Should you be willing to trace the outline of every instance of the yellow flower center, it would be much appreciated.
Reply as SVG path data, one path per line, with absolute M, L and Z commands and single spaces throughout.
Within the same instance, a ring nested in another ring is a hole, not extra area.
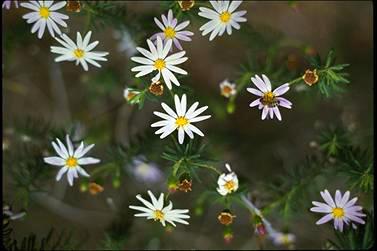
M 164 69 L 166 65 L 164 60 L 162 59 L 157 59 L 154 63 L 155 69 L 156 67 L 159 71 L 160 70 Z
M 186 118 L 182 116 L 181 116 L 177 118 L 175 122 L 178 127 L 182 127 L 188 124 L 189 122 L 190 121 Z
M 229 181 L 225 183 L 224 186 L 228 191 L 230 191 L 234 190 L 235 186 L 235 183 L 233 181 Z
M 231 13 L 227 12 L 229 11 L 225 11 L 221 13 L 220 16 L 220 20 L 224 23 L 225 23 L 229 22 L 231 17 Z
M 83 50 L 79 49 L 75 49 L 73 53 L 76 58 L 80 58 L 84 57 L 85 53 Z
M 39 9 L 39 13 L 42 18 L 47 19 L 48 19 L 48 18 L 50 15 L 49 9 L 46 7 L 42 7 Z
M 264 105 L 266 105 L 270 107 L 272 107 L 276 106 L 278 101 L 277 102 L 276 95 L 272 92 L 266 92 L 261 99 L 261 103 Z
M 157 220 L 162 221 L 164 218 L 164 214 L 163 212 L 159 210 L 155 210 L 154 213 L 154 218 L 155 222 Z
M 333 217 L 336 218 L 342 218 L 344 216 L 344 212 L 343 208 L 334 208 L 333 211 Z
M 170 39 L 174 38 L 174 37 L 176 33 L 176 32 L 172 27 L 168 26 L 164 31 L 165 37 L 169 38 Z
M 77 159 L 74 157 L 69 157 L 66 161 L 66 166 L 70 167 L 68 168 L 73 168 L 77 166 Z

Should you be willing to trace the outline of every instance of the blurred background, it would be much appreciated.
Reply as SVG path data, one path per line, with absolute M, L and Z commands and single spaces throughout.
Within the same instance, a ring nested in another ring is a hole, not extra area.
M 141 134 L 156 148 L 142 154 L 161 171 L 161 176 L 151 182 L 124 176 L 116 189 L 112 178 L 100 180 L 104 191 L 95 195 L 80 191 L 80 179 L 76 179 L 74 187 L 69 187 L 64 179 L 55 183 L 55 168 L 46 164 L 42 167 L 52 169 L 51 175 L 44 187 L 47 192 L 33 197 L 23 220 L 13 222 L 15 238 L 20 238 L 32 232 L 45 235 L 52 225 L 58 229 L 74 229 L 73 242 L 80 243 L 80 249 L 100 249 L 104 247 L 110 231 L 124 233 L 121 249 L 261 249 L 246 209 L 236 208 L 237 217 L 233 225 L 234 237 L 233 242 L 224 245 L 223 228 L 216 219 L 222 208 L 216 204 L 206 207 L 202 216 L 195 215 L 195 201 L 205 188 L 205 184 L 194 183 L 192 193 L 177 192 L 171 195 L 175 208 L 190 208 L 190 225 L 164 229 L 157 223 L 134 217 L 128 205 L 138 205 L 135 195 L 150 189 L 156 194 L 166 191 L 167 170 L 172 164 L 161 158 L 158 145 L 168 144 L 169 138 L 161 141 L 149 127 L 156 119 L 152 112 L 161 110 L 159 98 L 155 101 L 146 100 L 142 110 L 127 103 L 122 93 L 126 86 L 138 86 L 130 70 L 134 65 L 130 58 L 135 53 L 135 46 L 146 47 L 145 39 L 159 30 L 153 19 L 167 13 L 167 4 L 156 1 L 106 1 L 120 8 L 127 8 L 127 19 L 118 20 L 127 28 L 120 30 L 114 25 L 92 26 L 96 19 L 89 21 L 83 10 L 79 13 L 64 12 L 69 16 L 67 34 L 74 39 L 77 31 L 84 33 L 89 29 L 93 30 L 92 39 L 101 41 L 95 50 L 109 51 L 108 61 L 101 64 L 102 68 L 90 67 L 88 72 L 70 62 L 55 63 L 49 47 L 58 44 L 46 33 L 40 41 L 36 35 L 30 33 L 31 27 L 21 16 L 29 11 L 21 7 L 2 10 L 2 29 L 3 151 L 11 151 L 13 140 L 29 145 L 38 140 L 29 135 L 17 135 L 17 123 L 27 118 L 50 122 L 55 126 L 68 130 L 74 125 L 76 138 L 96 145 L 89 155 L 106 161 L 107 147 L 111 144 L 129 145 L 136 136 Z M 203 141 L 209 143 L 211 154 L 217 161 L 216 168 L 226 171 L 223 163 L 227 162 L 257 198 L 264 198 L 265 186 L 275 176 L 284 174 L 286 168 L 304 161 L 306 156 L 315 152 L 316 135 L 328 124 L 341 124 L 347 128 L 354 142 L 363 147 L 373 149 L 373 14 L 372 1 L 244 1 L 238 10 L 247 10 L 247 22 L 259 36 L 273 39 L 278 36 L 281 42 L 275 62 L 289 73 L 285 79 L 270 79 L 274 87 L 303 75 L 308 64 L 302 51 L 303 46 L 308 54 L 317 52 L 324 57 L 331 48 L 335 50 L 338 63 L 349 63 L 347 70 L 350 82 L 343 93 L 327 98 L 315 93 L 302 83 L 294 87 L 284 96 L 293 103 L 292 110 L 280 109 L 283 120 L 260 120 L 261 112 L 248 106 L 256 97 L 243 90 L 236 99 L 234 113 L 228 114 L 226 108 L 228 100 L 220 94 L 219 83 L 227 78 L 234 83 L 238 78 L 239 65 L 246 61 L 248 56 L 263 57 L 267 52 L 253 45 L 253 38 L 243 35 L 243 25 L 229 37 L 226 33 L 210 42 L 200 34 L 199 27 L 208 20 L 196 16 L 186 29 L 195 32 L 191 42 L 183 42 L 182 45 L 189 59 L 181 67 L 190 73 L 179 81 L 190 89 L 188 104 L 199 100 L 201 105 L 209 105 L 208 113 L 213 117 L 198 125 L 205 134 Z M 329 227 L 315 225 L 318 216 L 309 212 L 310 200 L 319 200 L 319 190 L 347 189 L 343 180 L 336 177 L 330 183 L 326 182 L 313 193 L 318 196 L 308 199 L 307 207 L 284 223 L 277 213 L 266 216 L 277 229 L 288 224 L 290 232 L 297 236 L 296 248 L 319 249 L 333 233 Z M 15 190 L 12 185 L 12 178 L 3 169 L 3 200 L 13 203 L 18 211 L 24 206 L 17 206 Z M 49 142 L 45 142 L 47 156 L 54 155 Z M 129 19 L 134 16 L 144 22 L 139 27 Z M 256 205 L 262 207 L 270 202 L 256 199 Z M 194 6 L 188 15 L 197 16 L 198 8 Z M 264 248 L 279 248 L 266 241 Z M 360 204 L 372 202 L 360 199 Z M 132 169 L 141 164 L 130 164 Z M 87 172 L 96 167 L 88 166 Z M 4 150 L 4 138 L 7 146 Z

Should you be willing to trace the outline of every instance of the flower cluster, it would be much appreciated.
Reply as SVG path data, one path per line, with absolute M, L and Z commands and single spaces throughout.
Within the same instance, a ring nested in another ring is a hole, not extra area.
M 38 38 L 41 39 L 47 27 L 47 29 L 52 37 L 56 39 L 63 47 L 51 46 L 51 52 L 54 53 L 61 54 L 61 56 L 55 58 L 55 62 L 68 61 L 75 61 L 77 66 L 80 63 L 85 71 L 88 71 L 88 63 L 100 68 L 102 66 L 95 61 L 106 61 L 108 60 L 104 57 L 110 53 L 106 52 L 101 52 L 91 51 L 100 43 L 97 41 L 90 43 L 89 42 L 92 32 L 89 31 L 82 40 L 81 34 L 77 31 L 77 36 L 76 43 L 71 40 L 68 36 L 61 31 L 58 25 L 67 28 L 67 23 L 63 20 L 68 20 L 69 16 L 56 12 L 68 4 L 66 1 L 31 1 L 19 3 L 23 7 L 33 11 L 22 16 L 26 21 L 28 23 L 34 23 L 31 30 L 31 34 L 38 31 Z M 9 9 L 10 5 L 10 1 L 5 1 L 3 4 L 3 9 L 5 7 Z M 17 8 L 19 4 L 15 1 Z M 72 10 L 72 5 L 68 7 Z M 56 32 L 58 36 L 54 36 Z M 78 2 L 78 9 L 80 5 Z

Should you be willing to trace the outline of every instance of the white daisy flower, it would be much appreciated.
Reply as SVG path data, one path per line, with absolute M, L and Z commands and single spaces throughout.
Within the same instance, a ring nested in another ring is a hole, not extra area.
M 157 35 L 157 49 L 155 46 L 149 39 L 147 41 L 150 51 L 148 51 L 140 47 L 135 48 L 146 57 L 131 57 L 131 60 L 138 63 L 145 64 L 142 66 L 138 66 L 131 69 L 131 71 L 140 71 L 134 77 L 140 77 L 148 74 L 155 70 L 158 70 L 158 74 L 153 78 L 152 77 L 152 82 L 155 82 L 160 79 L 161 74 L 162 74 L 164 81 L 169 89 L 172 89 L 171 81 L 177 86 L 181 85 L 177 79 L 172 72 L 172 71 L 177 73 L 186 75 L 188 73 L 186 71 L 180 68 L 175 66 L 184 62 L 189 58 L 183 57 L 186 52 L 182 51 L 171 55 L 167 57 L 169 51 L 172 45 L 172 41 L 170 38 L 163 47 L 162 39 Z
M 56 37 L 55 38 L 63 47 L 51 46 L 51 52 L 62 55 L 56 58 L 55 57 L 55 62 L 68 61 L 72 61 L 76 60 L 76 65 L 81 64 L 85 71 L 88 71 L 88 63 L 100 68 L 102 66 L 95 61 L 106 61 L 108 60 L 104 57 L 109 54 L 108 52 L 96 51 L 90 51 L 95 48 L 99 42 L 97 41 L 90 43 L 89 42 L 92 33 L 90 30 L 82 40 L 81 32 L 77 32 L 77 43 L 75 43 L 65 34 L 61 35 L 62 40 Z
M 75 151 L 72 144 L 68 134 L 66 137 L 67 149 L 64 145 L 58 138 L 56 138 L 57 144 L 54 142 L 51 143 L 56 152 L 60 156 L 48 157 L 44 158 L 44 161 L 49 164 L 59 166 L 63 166 L 59 171 L 56 177 L 56 180 L 59 181 L 64 173 L 67 172 L 68 183 L 72 186 L 73 184 L 73 179 L 78 177 L 78 173 L 84 176 L 89 177 L 89 175 L 84 169 L 79 166 L 82 165 L 93 164 L 101 162 L 99 161 L 101 160 L 90 157 L 83 157 L 90 149 L 94 147 L 94 143 L 84 148 L 84 144 L 83 141 Z
M 54 31 L 59 35 L 62 33 L 56 23 L 64 27 L 67 27 L 67 24 L 62 20 L 69 19 L 68 15 L 61 14 L 55 11 L 62 8 L 66 5 L 66 1 L 58 1 L 54 5 L 54 1 L 31 1 L 27 2 L 20 3 L 21 6 L 30 9 L 34 11 L 24 15 L 23 14 L 22 18 L 27 19 L 27 23 L 34 23 L 30 33 L 35 33 L 38 29 L 38 38 L 41 39 L 44 33 L 46 25 L 48 29 L 51 36 L 55 37 Z
M 173 40 L 174 44 L 179 50 L 183 50 L 183 49 L 179 41 L 179 40 L 186 41 L 191 41 L 191 40 L 190 36 L 194 35 L 194 33 L 190 31 L 182 31 L 183 29 L 189 25 L 190 21 L 186 21 L 181 23 L 177 25 L 177 19 L 173 17 L 173 13 L 171 9 L 168 12 L 168 16 L 166 17 L 165 15 L 161 15 L 162 19 L 162 23 L 156 18 L 154 18 L 154 20 L 157 25 L 163 32 L 160 32 L 153 35 L 153 36 L 149 39 L 154 40 L 159 36 L 164 39 L 164 44 L 169 40 Z
M 262 114 L 262 120 L 264 120 L 269 113 L 271 120 L 275 114 L 278 120 L 282 120 L 280 112 L 277 106 L 282 106 L 291 109 L 292 103 L 286 99 L 279 96 L 287 92 L 289 89 L 289 83 L 284 84 L 272 91 L 270 81 L 266 75 L 262 74 L 263 80 L 257 75 L 255 75 L 255 79 L 253 76 L 251 79 L 254 84 L 259 89 L 251 88 L 246 88 L 249 92 L 260 97 L 251 103 L 250 102 L 250 107 L 258 106 L 259 109 L 263 109 Z
M 169 106 L 162 102 L 161 104 L 163 108 L 167 113 L 154 112 L 155 115 L 160 117 L 164 119 L 164 120 L 156 122 L 151 125 L 153 127 L 162 127 L 154 133 L 157 134 L 163 134 L 160 136 L 161 140 L 177 129 L 178 131 L 178 140 L 181 145 L 184 141 L 185 132 L 191 139 L 195 138 L 193 132 L 201 136 L 205 135 L 195 126 L 191 123 L 202 121 L 211 117 L 211 115 L 199 116 L 198 115 L 205 111 L 208 107 L 207 105 L 196 110 L 196 109 L 200 102 L 195 102 L 187 111 L 186 108 L 187 103 L 186 96 L 184 93 L 180 101 L 178 95 L 174 96 L 176 112 L 173 111 Z
M 231 3 L 228 1 L 210 1 L 211 5 L 213 6 L 214 10 L 204 7 L 200 7 L 200 12 L 197 14 L 211 20 L 199 28 L 200 31 L 203 31 L 201 36 L 204 36 L 211 32 L 209 39 L 211 42 L 215 37 L 216 35 L 221 36 L 226 30 L 229 36 L 232 32 L 232 27 L 238 30 L 241 26 L 237 22 L 245 22 L 248 20 L 242 16 L 247 12 L 246 10 L 234 12 L 237 8 L 243 1 L 232 1 Z
M 220 87 L 221 95 L 222 95 L 228 98 L 235 95 L 236 93 L 236 86 L 235 84 L 228 81 L 228 79 L 225 79 L 224 81 L 220 83 Z
M 217 190 L 221 195 L 225 196 L 229 193 L 235 192 L 238 188 L 238 180 L 237 175 L 233 172 L 232 171 L 229 164 L 227 162 L 225 165 L 229 173 L 227 174 L 224 173 L 219 176 L 218 181 L 218 186 Z
M 277 245 L 282 245 L 289 246 L 293 244 L 296 238 L 294 234 L 287 233 L 275 232 L 270 235 L 272 239 L 274 244 Z
M 190 211 L 187 209 L 176 209 L 172 210 L 173 206 L 171 200 L 168 206 L 164 207 L 164 195 L 165 194 L 161 193 L 158 199 L 158 201 L 151 191 L 148 190 L 148 193 L 151 199 L 152 203 L 151 203 L 146 200 L 142 198 L 140 194 L 135 197 L 142 202 L 146 207 L 136 206 L 130 205 L 129 208 L 141 211 L 144 213 L 135 214 L 134 216 L 139 217 L 147 217 L 147 219 L 152 219 L 160 221 L 163 226 L 166 227 L 166 221 L 175 226 L 176 226 L 174 222 L 177 222 L 188 225 L 189 223 L 182 219 L 187 219 L 191 216 L 184 214 Z
M 334 221 L 334 228 L 337 230 L 343 231 L 343 223 L 349 224 L 350 220 L 361 224 L 365 224 L 365 221 L 360 218 L 366 216 L 366 215 L 361 212 L 362 208 L 361 206 L 354 206 L 357 200 L 357 196 L 351 200 L 349 200 L 350 195 L 349 191 L 345 192 L 342 197 L 340 190 L 336 190 L 335 197 L 335 203 L 329 192 L 325 188 L 324 192 L 321 191 L 320 193 L 326 204 L 321 202 L 313 201 L 312 202 L 315 206 L 309 210 L 313 212 L 325 213 L 327 214 L 315 223 L 318 225 L 325 223 L 333 219 Z

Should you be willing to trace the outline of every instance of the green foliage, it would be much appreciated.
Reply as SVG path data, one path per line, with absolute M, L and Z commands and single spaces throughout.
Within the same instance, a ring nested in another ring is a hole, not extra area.
M 346 131 L 344 128 L 331 126 L 330 127 L 322 131 L 320 137 L 320 148 L 325 152 L 327 156 L 337 156 L 341 149 L 350 144 L 349 140 L 349 136 L 348 136 Z
M 174 163 L 172 167 L 172 176 L 178 177 L 187 171 L 192 177 L 195 177 L 199 182 L 200 180 L 196 172 L 196 168 L 207 168 L 217 172 L 219 172 L 213 167 L 209 165 L 214 162 L 214 161 L 206 157 L 205 149 L 207 145 L 205 144 L 201 144 L 201 140 L 196 138 L 192 140 L 185 144 L 179 144 L 173 136 L 173 144 L 165 146 L 165 151 L 162 155 L 162 158 L 172 161 Z
M 374 176 L 373 159 L 373 155 L 367 150 L 363 150 L 357 147 L 350 146 L 343 149 L 339 157 L 339 159 L 341 162 L 338 169 L 342 173 L 348 177 L 348 183 L 351 190 L 356 188 L 366 193 L 374 191 Z
M 343 233 L 334 229 L 334 232 L 336 239 L 335 241 L 328 240 L 333 247 L 338 250 L 369 250 L 373 247 L 374 243 L 374 215 L 373 211 L 366 212 L 367 216 L 365 220 L 366 224 L 362 225 L 358 224 L 357 229 L 355 229 L 349 226 L 345 226 Z
M 333 50 L 330 50 L 325 59 L 323 63 L 319 54 L 308 58 L 308 60 L 312 68 L 316 69 L 319 76 L 319 81 L 314 85 L 319 87 L 318 88 L 321 94 L 323 94 L 327 97 L 329 97 L 336 92 L 340 92 L 344 91 L 343 85 L 350 82 L 346 78 L 349 74 L 343 71 L 345 67 L 349 66 L 349 64 L 335 64 L 335 54 Z
M 46 236 L 39 239 L 34 233 L 22 238 L 22 242 L 18 242 L 10 237 L 10 234 L 12 231 L 9 226 L 3 226 L 3 233 L 7 235 L 7 239 L 4 243 L 4 247 L 8 250 L 13 251 L 35 251 L 60 250 L 64 249 L 67 250 L 71 250 L 72 245 L 71 241 L 72 233 L 66 234 L 64 230 L 63 230 L 57 235 L 53 227 Z
M 115 4 L 111 1 L 81 1 L 84 3 L 81 11 L 79 15 L 87 16 L 88 20 L 88 26 L 93 29 L 97 30 L 98 29 L 103 29 L 107 26 L 113 26 L 118 27 L 123 25 L 124 21 L 124 17 L 129 14 L 125 4 L 120 4 L 120 2 Z
M 331 126 L 322 130 L 320 136 L 320 149 L 322 150 L 318 156 L 311 156 L 307 158 L 305 163 L 294 168 L 290 168 L 286 174 L 276 177 L 274 181 L 267 184 L 271 197 L 276 199 L 264 208 L 262 212 L 269 214 L 273 208 L 280 208 L 284 218 L 289 218 L 290 215 L 305 206 L 303 198 L 308 198 L 310 194 L 310 190 L 316 185 L 316 177 L 328 178 L 338 174 L 348 178 L 348 184 L 351 189 L 359 189 L 364 192 L 373 192 L 374 179 L 373 158 L 368 150 L 363 150 L 352 144 L 346 131 L 343 127 L 337 127 Z M 328 160 L 332 157 L 332 161 Z

